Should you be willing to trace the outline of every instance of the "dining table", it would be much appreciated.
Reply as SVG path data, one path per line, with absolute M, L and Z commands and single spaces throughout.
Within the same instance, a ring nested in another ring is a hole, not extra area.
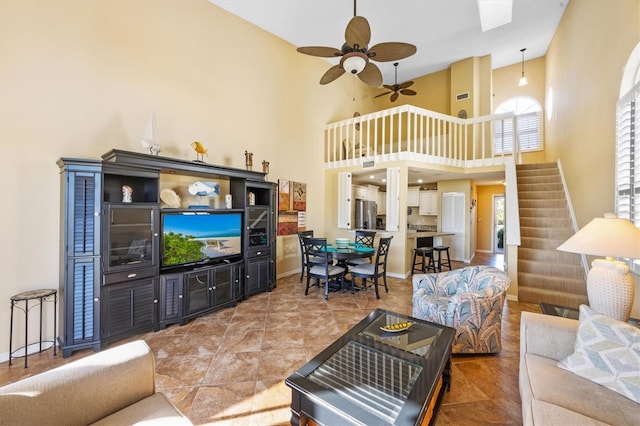
M 345 270 L 345 277 L 348 272 L 348 266 L 347 261 L 358 258 L 368 258 L 375 254 L 376 248 L 361 246 L 354 243 L 349 243 L 346 247 L 342 246 L 338 247 L 332 245 L 328 245 L 327 250 L 327 254 L 336 261 L 337 266 L 343 267 Z M 352 281 L 346 278 L 343 280 L 349 285 L 351 289 L 356 291 L 361 289 L 355 286 L 354 286 Z M 335 283 L 329 288 L 335 291 L 339 290 L 341 287 L 339 283 Z

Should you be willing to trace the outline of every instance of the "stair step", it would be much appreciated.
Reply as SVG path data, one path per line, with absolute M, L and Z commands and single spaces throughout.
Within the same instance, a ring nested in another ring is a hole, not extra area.
M 518 164 L 516 165 L 516 169 L 518 172 L 523 171 L 537 170 L 550 169 L 557 169 L 557 163 L 555 162 L 548 162 L 544 163 L 532 163 Z
M 545 183 L 558 183 L 562 184 L 562 180 L 558 170 L 556 174 L 552 174 L 548 171 L 543 174 L 535 174 L 529 173 L 525 175 L 517 175 L 517 183 L 520 184 Z
M 519 259 L 518 260 L 518 273 L 528 273 L 540 275 L 545 274 L 550 274 L 557 277 L 562 277 L 570 279 L 574 279 L 583 281 L 586 280 L 584 270 L 581 264 L 571 264 L 556 262 L 552 262 L 533 260 Z
M 556 263 L 582 267 L 582 260 L 581 255 L 557 250 L 557 247 L 562 243 L 554 243 L 551 248 L 535 249 L 537 248 L 521 247 L 518 248 L 518 260 L 545 262 L 546 264 Z
M 566 206 L 560 207 L 531 208 L 525 207 L 520 206 L 519 213 L 521 218 L 525 217 L 528 218 L 538 218 L 542 217 L 547 218 L 561 218 L 570 220 Z
M 582 304 L 588 304 L 588 299 L 586 295 L 567 293 L 530 287 L 525 287 L 523 288 L 519 288 L 518 296 L 518 300 L 522 302 L 535 303 L 548 303 L 577 309 Z
M 520 209 L 527 208 L 537 209 L 550 208 L 561 208 L 566 209 L 568 208 L 567 203 L 564 197 L 561 199 L 552 200 L 546 199 L 519 199 L 519 205 Z
M 520 234 L 521 232 L 521 237 L 544 238 L 550 239 L 558 243 L 556 247 L 565 241 L 575 233 L 568 229 L 540 228 L 542 227 L 521 227 Z
M 568 278 L 549 275 L 533 274 L 519 271 L 518 276 L 518 288 L 533 287 L 553 291 L 582 295 L 586 296 L 586 281 L 583 279 Z
M 521 227 L 551 228 L 558 230 L 572 230 L 573 225 L 571 219 L 567 217 L 530 217 L 520 217 L 520 223 Z
M 548 250 L 546 251 L 556 250 L 558 246 L 562 244 L 566 240 L 546 238 L 529 237 L 525 237 L 521 235 L 521 245 L 518 249 L 519 253 L 522 251 L 533 250 Z
M 523 191 L 518 193 L 518 199 L 550 199 L 554 200 L 565 199 L 565 195 L 564 191 Z
M 536 179 L 534 183 L 530 183 L 522 182 L 518 181 L 517 187 L 519 192 L 538 191 L 565 191 L 562 183 L 555 180 L 552 182 L 541 182 Z

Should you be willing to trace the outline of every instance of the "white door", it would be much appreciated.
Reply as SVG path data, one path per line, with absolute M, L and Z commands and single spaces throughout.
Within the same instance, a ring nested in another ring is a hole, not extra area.
M 454 233 L 450 248 L 450 254 L 451 258 L 460 261 L 464 261 L 465 253 L 465 194 L 460 192 L 448 192 L 442 194 L 442 233 Z
M 352 176 L 350 172 L 343 172 L 338 174 L 338 210 L 337 214 L 338 228 L 351 229 L 352 196 Z

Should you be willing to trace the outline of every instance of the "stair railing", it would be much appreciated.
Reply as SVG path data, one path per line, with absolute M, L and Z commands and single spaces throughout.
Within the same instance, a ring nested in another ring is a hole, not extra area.
M 572 228 L 575 234 L 579 230 L 573 206 L 567 184 L 564 175 L 561 161 L 558 158 L 557 162 L 557 166 L 559 171 L 560 177 L 568 206 L 569 213 L 572 224 Z M 585 272 L 585 276 L 588 274 L 589 270 L 587 259 L 585 254 L 581 254 L 581 262 L 583 266 Z

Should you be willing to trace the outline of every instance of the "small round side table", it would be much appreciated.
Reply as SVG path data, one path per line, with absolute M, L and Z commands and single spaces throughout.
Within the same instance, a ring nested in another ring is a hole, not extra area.
M 9 354 L 9 366 L 12 366 L 12 359 L 24 356 L 24 368 L 27 368 L 28 348 L 32 345 L 28 343 L 28 328 L 29 310 L 36 306 L 40 306 L 39 325 L 39 353 L 53 346 L 54 350 L 53 354 L 56 355 L 56 318 L 57 296 L 57 290 L 53 289 L 40 289 L 20 293 L 11 297 L 11 308 Z M 13 331 L 13 319 L 14 307 L 21 310 L 25 313 L 25 327 L 24 346 L 14 350 L 12 349 Z M 44 301 L 53 302 L 53 324 L 54 336 L 52 341 L 43 341 L 42 332 L 43 310 L 43 305 Z M 14 353 L 24 350 L 24 355 L 15 356 Z M 29 306 L 29 301 L 37 301 L 36 305 Z M 43 343 L 52 343 L 48 346 L 43 349 Z M 18 305 L 24 301 L 24 307 Z

